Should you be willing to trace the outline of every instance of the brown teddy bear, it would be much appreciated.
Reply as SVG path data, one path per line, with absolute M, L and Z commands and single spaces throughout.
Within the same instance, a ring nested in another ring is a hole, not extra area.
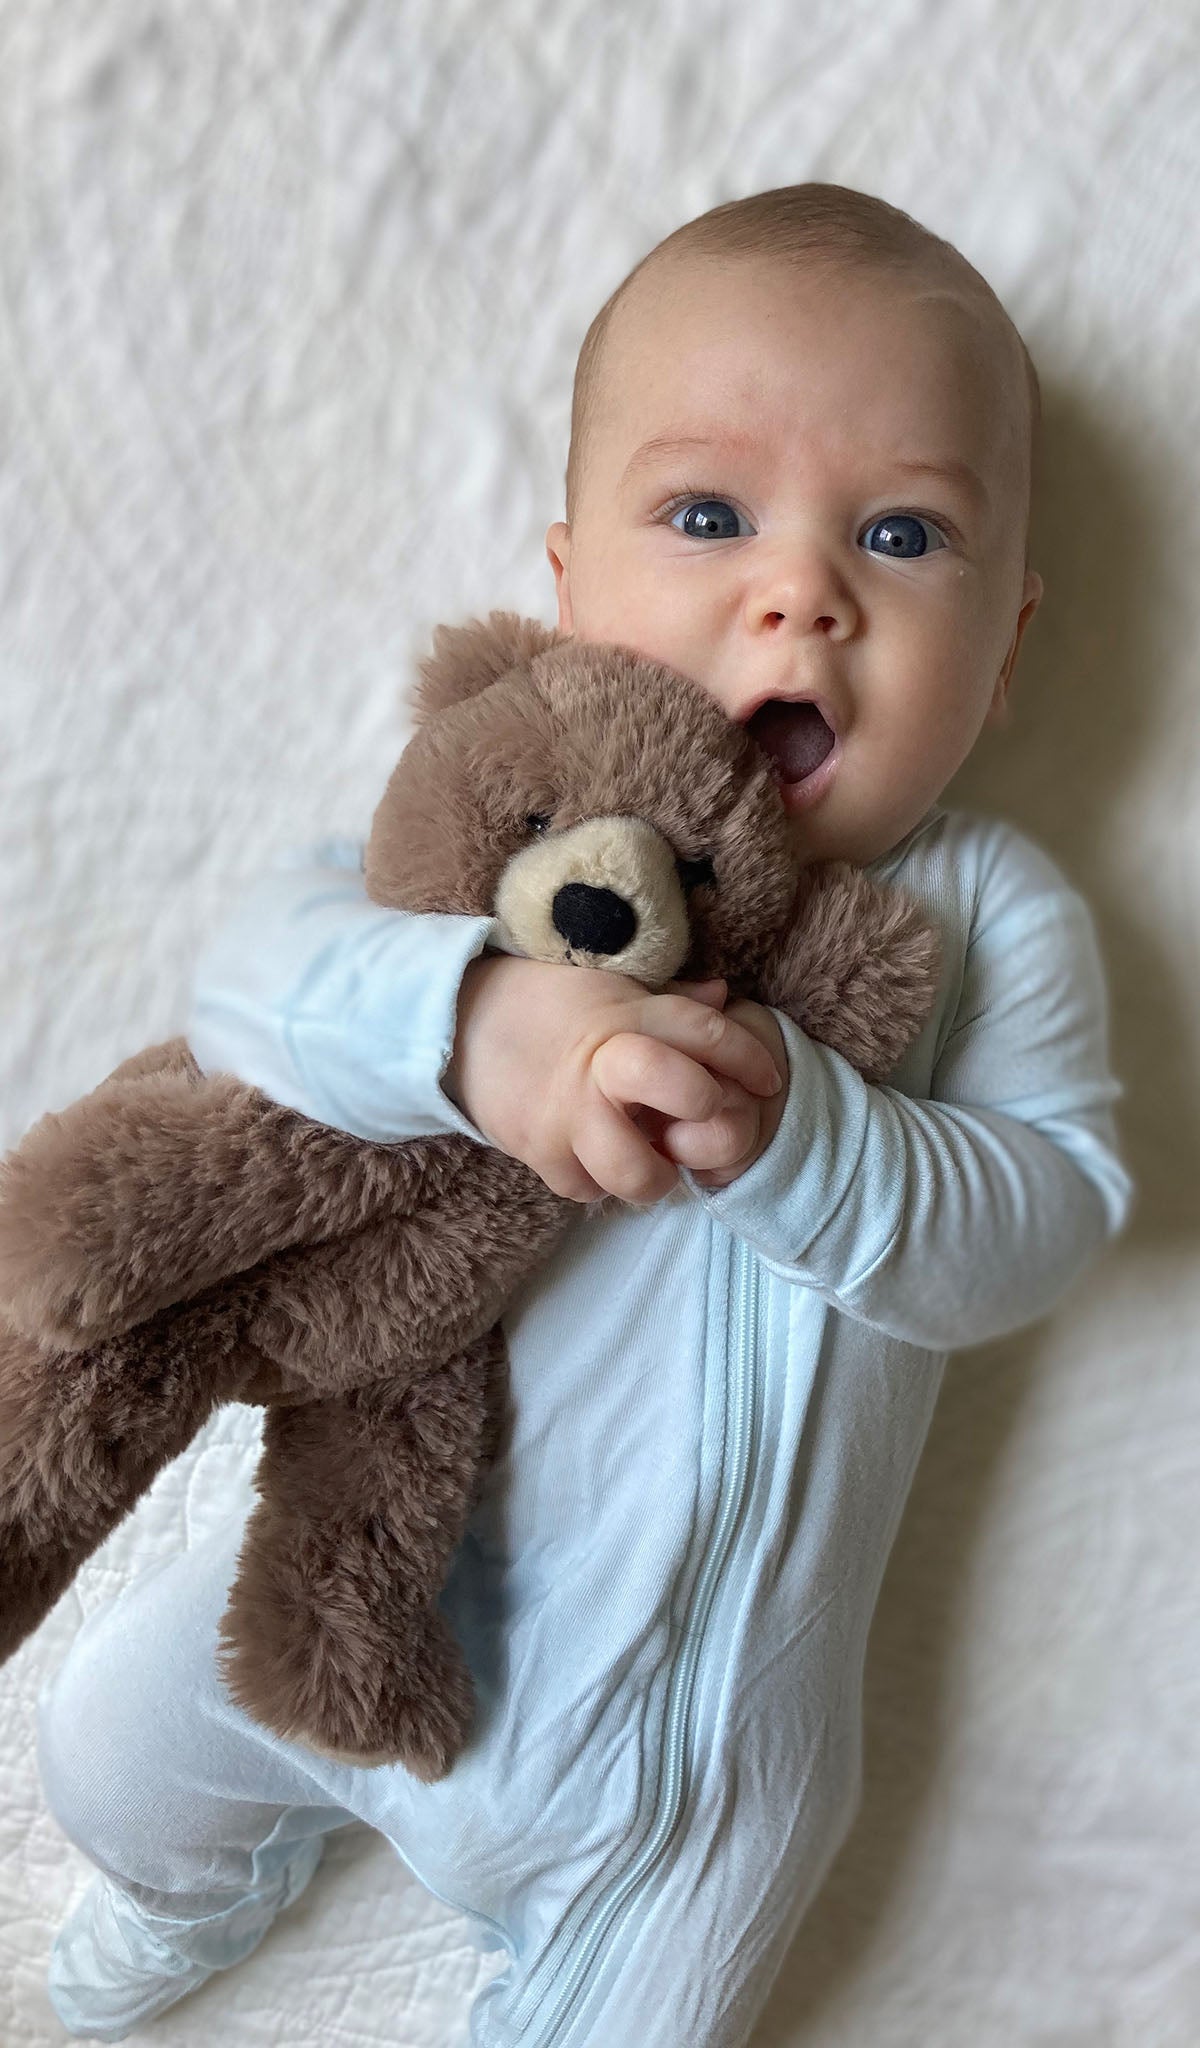
M 202 1076 L 182 1038 L 137 1054 L 66 1112 L 44 1116 L 0 1168 L 0 1659 L 11 1654 L 68 1586 L 78 1568 L 224 1401 L 266 1408 L 257 1490 L 221 1631 L 221 1673 L 234 1700 L 281 1735 L 359 1765 L 399 1761 L 428 1781 L 448 1771 L 472 1723 L 472 1681 L 436 1602 L 504 1417 L 503 1307 L 583 1212 L 506 1154 L 456 1134 L 378 1146 L 313 1123 L 227 1075 Z M 776 1005 L 871 1079 L 883 1080 L 921 1027 L 937 986 L 938 941 L 911 904 L 847 866 L 799 869 L 770 758 L 692 682 L 618 647 L 578 643 L 510 613 L 438 630 L 416 691 L 415 730 L 375 813 L 364 865 L 369 897 L 395 909 L 496 915 L 503 951 L 625 972 L 649 987 L 722 974 L 735 995 Z

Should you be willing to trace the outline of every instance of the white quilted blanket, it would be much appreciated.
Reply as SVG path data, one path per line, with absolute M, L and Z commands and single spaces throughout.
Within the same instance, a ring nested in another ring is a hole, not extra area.
M 1035 554 L 1050 591 L 1023 658 L 1013 727 L 966 770 L 951 799 L 1006 812 L 1044 843 L 1095 902 L 1113 984 L 1114 1036 L 1141 1208 L 1120 1250 L 1040 1329 L 954 1365 L 885 1586 L 869 1659 L 864 1811 L 778 1983 L 756 2048 L 1193 2048 L 1200 2035 L 1195 1505 L 1198 1473 L 1196 887 L 1199 381 L 1200 19 L 1191 0 L 888 0 L 552 0 L 0 0 L 0 974 L 1 1146 L 140 1045 L 180 1028 L 190 960 L 224 905 L 271 852 L 335 830 L 363 831 L 403 735 L 402 688 L 435 622 L 502 604 L 554 618 L 543 528 L 560 513 L 573 356 L 592 313 L 637 257 L 681 220 L 727 197 L 814 176 L 875 189 L 957 241 L 1007 298 L 1045 375 L 1049 431 Z M 463 2038 L 471 1990 L 492 1966 L 367 1831 L 335 1836 L 313 1886 L 249 1961 L 146 2030 L 163 2048 L 450 2044 Z M 87 1610 L 245 1497 L 258 1419 L 227 1412 L 122 1527 L 0 1679 L 0 2042 L 42 2048 L 63 2038 L 42 1987 L 51 1934 L 88 1873 L 45 1812 L 35 1766 L 33 1700 Z

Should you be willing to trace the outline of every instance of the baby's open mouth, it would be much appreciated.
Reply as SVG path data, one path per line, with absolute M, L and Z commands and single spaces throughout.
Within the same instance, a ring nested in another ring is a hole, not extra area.
M 835 744 L 836 736 L 815 704 L 770 700 L 759 707 L 746 724 L 746 729 L 776 763 L 783 781 L 791 783 L 803 781 L 825 760 Z

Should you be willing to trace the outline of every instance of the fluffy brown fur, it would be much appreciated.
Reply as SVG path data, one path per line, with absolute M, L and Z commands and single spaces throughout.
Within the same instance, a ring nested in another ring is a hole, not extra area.
M 182 1039 L 139 1053 L 68 1111 L 44 1117 L 0 1167 L 0 1659 L 12 1653 L 69 1584 L 78 1568 L 221 1403 L 240 1399 L 266 1408 L 257 1491 L 221 1632 L 221 1670 L 234 1700 L 280 1734 L 350 1762 L 401 1762 L 426 1780 L 448 1771 L 470 1729 L 474 1697 L 465 1663 L 436 1601 L 503 1423 L 504 1352 L 498 1317 L 581 1212 L 516 1160 L 458 1136 L 374 1146 L 310 1122 L 228 1076 L 202 1076 Z M 929 1013 L 937 983 L 938 942 L 911 904 L 844 866 L 798 871 L 772 767 L 753 741 L 688 680 L 619 648 L 577 644 L 508 613 L 438 631 L 417 690 L 417 726 L 374 817 L 365 863 L 368 894 L 394 909 L 492 913 L 502 880 L 523 877 L 506 917 L 539 913 L 539 956 L 633 972 L 648 984 L 723 973 L 734 993 L 773 1003 L 876 1081 L 886 1077 Z M 508 951 L 534 951 L 528 932 L 502 928 Z M 637 937 L 611 937 L 614 906 Z

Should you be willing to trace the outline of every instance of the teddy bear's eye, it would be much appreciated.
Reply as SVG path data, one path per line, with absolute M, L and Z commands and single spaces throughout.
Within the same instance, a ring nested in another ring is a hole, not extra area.
M 692 859 L 680 858 L 676 864 L 681 883 L 686 893 L 697 887 L 715 884 L 715 872 L 713 862 L 710 856 L 705 855 Z
M 549 814 L 531 813 L 526 816 L 524 821 L 527 828 L 536 835 L 541 835 L 548 829 L 550 822 Z

